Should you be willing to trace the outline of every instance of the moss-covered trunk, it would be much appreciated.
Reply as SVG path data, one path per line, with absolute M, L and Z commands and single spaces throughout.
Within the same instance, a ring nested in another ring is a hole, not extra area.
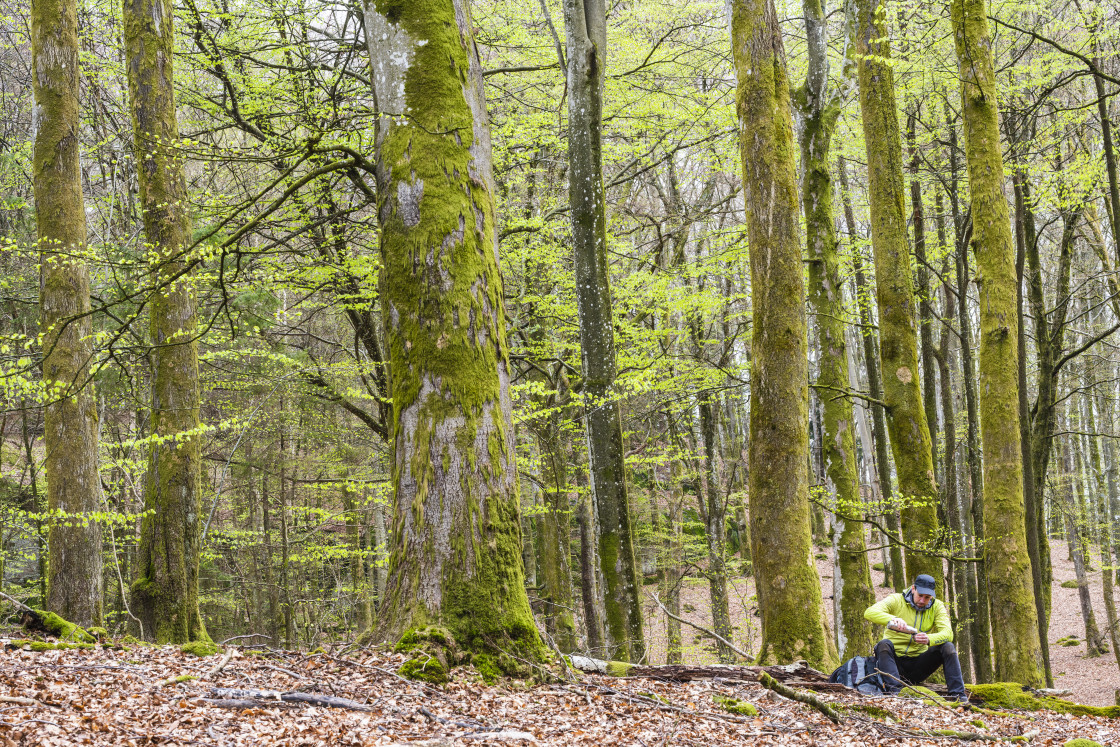
M 639 581 L 633 541 L 626 483 L 620 409 L 613 390 L 617 373 L 606 241 L 606 221 L 601 159 L 602 96 L 606 58 L 606 12 L 604 0 L 565 0 L 564 13 L 567 36 L 569 145 L 569 194 L 572 222 L 572 237 L 592 493 L 597 520 L 599 569 L 602 579 L 608 654 L 615 659 L 638 662 L 644 658 L 645 646 Z
M 899 535 L 898 513 L 894 506 L 888 437 L 879 364 L 879 356 L 872 315 L 871 293 L 860 252 L 854 249 L 852 257 L 855 293 L 858 310 L 869 396 L 874 401 L 871 405 L 875 468 L 879 486 L 879 499 L 885 507 L 885 519 L 888 530 L 895 536 L 887 540 L 888 548 L 884 555 L 884 585 L 902 591 L 907 585 L 904 572 L 901 546 L 896 539 Z M 841 158 L 839 174 L 845 222 L 852 241 L 855 235 L 855 221 L 847 181 L 846 161 Z
M 809 264 L 809 307 L 815 316 L 820 354 L 817 387 L 822 406 L 821 461 L 828 483 L 834 492 L 838 575 L 834 580 L 835 634 L 839 659 L 872 650 L 876 640 L 874 627 L 862 614 L 875 600 L 867 554 L 856 461 L 854 412 L 851 399 L 840 395 L 850 384 L 842 278 L 832 199 L 832 179 L 828 160 L 830 145 L 839 109 L 827 87 L 828 72 L 824 5 L 818 0 L 804 0 L 803 7 L 809 55 L 806 83 L 797 96 L 803 115 L 800 142 L 802 176 L 801 202 L 806 224 L 806 245 Z
M 979 276 L 981 341 L 979 394 L 984 465 L 984 522 L 986 537 L 984 553 L 990 596 L 998 602 L 991 607 L 996 677 L 1040 687 L 1045 681 L 1030 560 L 1026 543 L 1018 398 L 1019 385 L 1017 363 L 1018 354 L 1016 277 L 1011 223 L 1003 188 L 1004 174 L 991 43 L 984 0 L 953 0 L 951 7 L 960 76 L 973 225 L 973 245 L 977 258 Z
M 749 458 L 749 489 L 752 553 L 763 624 L 759 662 L 806 660 L 818 668 L 830 667 L 835 659 L 835 648 L 826 629 L 820 584 L 812 557 L 808 492 L 808 393 L 807 330 L 795 167 L 795 146 L 791 122 L 789 85 L 782 37 L 773 0 L 733 0 L 730 4 L 732 53 L 737 79 L 736 97 L 750 250 L 753 319 Z
M 33 148 L 33 185 L 41 266 L 40 327 L 43 334 L 43 378 L 46 402 L 44 432 L 48 509 L 54 517 L 49 523 L 49 577 L 45 602 L 47 609 L 80 625 L 100 625 L 102 616 L 101 534 L 99 525 L 88 516 L 99 509 L 100 488 L 97 455 L 97 413 L 90 373 L 92 354 L 89 275 L 86 263 L 86 225 L 80 162 L 80 134 L 77 5 L 76 0 L 34 0 L 31 10 L 32 78 L 36 123 Z
M 541 404 L 546 413 L 544 422 L 540 426 L 538 441 L 540 453 L 542 481 L 544 485 L 546 510 L 538 516 L 540 579 L 540 596 L 544 605 L 543 613 L 547 630 L 561 652 L 569 653 L 577 647 L 571 580 L 569 535 L 571 510 L 569 503 L 567 467 L 570 456 L 570 443 L 563 428 L 560 397 L 567 399 L 566 392 L 552 392 Z
M 152 377 L 151 444 L 144 507 L 152 511 L 142 523 L 137 581 L 132 585 L 134 613 L 144 622 L 145 633 L 158 642 L 209 640 L 197 606 L 201 504 L 200 398 L 198 369 L 196 299 L 187 255 L 191 242 L 191 218 L 176 116 L 173 82 L 174 23 L 172 7 L 159 0 L 123 0 L 123 14 L 126 63 L 145 240 L 151 261 L 151 280 L 156 288 L 151 299 L 150 325 Z
M 464 0 L 376 0 L 365 7 L 365 30 L 377 109 L 376 154 L 382 263 L 381 296 L 390 359 L 392 472 L 394 511 L 387 587 L 379 609 L 378 633 L 381 638 L 402 638 L 415 629 L 434 626 L 447 631 L 430 637 L 437 642 L 450 637 L 458 650 L 495 658 L 500 670 L 516 672 L 544 655 L 524 586 L 517 479 L 513 443 L 506 320 L 495 233 L 489 128 L 471 16 Z
M 1070 558 L 1074 564 L 1081 613 L 1085 628 L 1086 655 L 1091 658 L 1100 656 L 1104 646 L 1104 640 L 1095 619 L 1086 567 L 1087 553 L 1085 502 L 1081 499 L 1082 483 L 1080 452 L 1071 443 L 1076 434 L 1063 439 L 1065 474 L 1061 476 L 1066 532 Z M 1077 458 L 1072 457 L 1077 450 Z
M 908 545 L 905 556 L 907 577 L 911 578 L 920 573 L 932 574 L 940 582 L 943 576 L 941 560 L 921 550 L 932 548 L 940 536 L 936 510 L 936 489 L 930 436 L 920 388 L 913 284 L 907 233 L 901 144 L 888 33 L 879 0 L 856 0 L 857 26 L 856 47 L 863 130 L 868 149 L 869 194 L 880 330 L 880 356 L 884 400 L 887 410 L 887 422 L 902 500 L 902 534 Z

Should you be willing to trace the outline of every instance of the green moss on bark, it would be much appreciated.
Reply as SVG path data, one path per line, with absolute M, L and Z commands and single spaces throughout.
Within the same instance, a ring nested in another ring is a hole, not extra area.
M 965 685 L 969 692 L 979 696 L 987 707 L 1015 710 L 1035 711 L 1044 710 L 1075 715 L 1097 716 L 1109 718 L 1120 718 L 1120 706 L 1101 707 L 1084 705 L 1053 697 L 1035 695 L 1030 688 L 1014 682 L 1001 682 L 988 684 Z
M 375 638 L 394 640 L 430 626 L 442 628 L 463 653 L 505 653 L 529 661 L 542 661 L 547 653 L 537 634 L 524 586 L 518 497 L 512 438 L 508 351 L 502 283 L 496 255 L 488 126 L 470 18 L 465 7 L 446 0 L 379 0 L 366 7 L 366 28 L 377 102 L 383 113 L 377 127 L 377 156 L 383 269 L 381 294 L 392 375 L 392 475 L 395 509 L 387 586 Z M 414 659 L 409 672 L 426 673 L 431 663 Z
M 738 84 L 736 97 L 750 246 L 753 326 L 750 417 L 749 487 L 752 557 L 758 588 L 763 635 L 759 662 L 806 660 L 816 667 L 829 670 L 836 659 L 835 647 L 826 629 L 820 584 L 812 558 L 806 454 L 808 450 L 808 395 L 807 332 L 794 147 L 788 78 L 780 29 L 772 0 L 736 0 L 730 4 L 733 55 Z
M 887 425 L 898 478 L 898 490 L 903 500 L 901 512 L 903 537 L 912 548 L 934 547 L 940 535 L 936 510 L 937 501 L 931 440 L 920 388 L 913 286 L 907 231 L 907 217 L 902 169 L 903 161 L 888 30 L 880 0 L 855 0 L 857 23 L 855 46 L 864 138 L 868 146 L 868 183 L 880 329 L 880 354 L 883 394 L 887 415 Z M 907 580 L 922 572 L 934 575 L 940 588 L 943 574 L 942 561 L 928 554 L 908 548 L 905 559 Z
M 985 0 L 952 0 L 951 10 L 961 81 L 961 94 L 973 222 L 972 241 L 978 264 L 981 333 L 979 379 L 981 434 L 983 442 L 985 558 L 991 606 L 991 624 L 996 677 L 1041 686 L 1045 681 L 1032 574 L 1026 539 L 1017 368 L 1007 361 L 1018 361 L 1018 280 L 1014 264 L 1015 253 L 1007 201 L 1004 194 L 1004 175 L 991 44 Z

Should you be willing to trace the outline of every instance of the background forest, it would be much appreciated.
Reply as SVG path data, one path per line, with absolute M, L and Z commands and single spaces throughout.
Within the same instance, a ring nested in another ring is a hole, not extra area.
M 869 650 L 876 634 L 861 612 L 876 597 L 871 575 L 902 591 L 916 572 L 932 571 L 951 610 L 968 679 L 1050 683 L 1051 551 L 1074 562 L 1089 654 L 1120 653 L 1120 629 L 1113 595 L 1120 541 L 1119 411 L 1120 203 L 1112 128 L 1120 111 L 1120 8 L 1099 2 L 783 2 L 476 0 L 463 4 L 278 0 L 80 0 L 0 3 L 0 592 L 79 623 L 163 641 L 238 639 L 288 649 L 401 633 L 435 617 L 411 610 L 449 566 L 432 565 L 455 533 L 412 542 L 413 523 L 450 521 L 428 497 L 461 492 L 471 515 L 514 528 L 491 538 L 481 583 L 529 606 L 548 648 L 651 663 L 806 659 L 820 667 Z M 445 450 L 412 448 L 409 400 L 449 386 L 460 409 L 423 433 Z M 473 200 L 478 232 L 464 207 L 443 244 L 411 231 L 463 193 Z M 483 363 L 495 365 L 513 417 L 508 433 L 490 416 Z M 462 325 L 498 346 L 486 361 L 451 355 Z M 455 79 L 414 36 L 446 25 Z M 446 142 L 478 158 L 488 115 L 493 183 Z M 505 620 L 497 625 L 531 659 L 536 637 Z M 459 118 L 475 124 L 466 144 L 429 125 Z M 410 380 L 400 371 L 429 361 L 435 378 Z M 1087 586 L 1091 570 L 1102 572 L 1104 610 Z M 400 165 L 438 151 L 442 165 Z M 485 88 L 484 107 L 469 94 L 475 76 Z M 391 86 L 402 60 L 410 85 Z M 50 161 L 65 150 L 78 171 Z M 481 278 L 464 292 L 457 271 Z

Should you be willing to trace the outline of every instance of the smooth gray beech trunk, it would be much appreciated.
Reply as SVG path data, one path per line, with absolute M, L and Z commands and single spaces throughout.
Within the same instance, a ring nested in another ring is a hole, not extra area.
M 85 263 L 86 229 L 80 162 L 79 78 L 76 0 L 36 0 L 32 3 L 31 28 L 34 107 L 33 184 L 41 265 L 40 324 L 43 335 L 43 378 L 46 391 L 44 438 L 46 450 L 45 463 L 49 511 L 57 517 L 49 522 L 49 574 L 46 608 L 75 623 L 87 626 L 102 623 L 101 533 L 99 525 L 81 518 L 98 510 L 100 494 L 96 403 L 89 377 L 92 357 L 89 272 Z
M 606 222 L 601 157 L 602 97 L 606 56 L 605 0 L 565 0 L 564 13 L 567 36 L 569 143 L 569 195 L 571 207 L 573 248 L 592 498 L 598 530 L 598 555 L 604 603 L 607 654 L 612 658 L 639 663 L 645 656 L 644 627 L 627 492 L 620 409 L 613 391 L 617 371 L 606 242 Z

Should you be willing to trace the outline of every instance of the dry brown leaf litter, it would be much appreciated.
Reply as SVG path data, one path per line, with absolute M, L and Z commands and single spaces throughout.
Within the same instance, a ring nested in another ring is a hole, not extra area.
M 224 670 L 212 678 L 155 688 L 159 681 L 186 675 L 205 677 L 217 658 L 199 659 L 171 647 L 41 652 L 6 650 L 0 655 L 0 695 L 7 699 L 33 699 L 44 705 L 0 701 L 0 745 L 246 745 L 363 745 L 424 744 L 429 746 L 486 744 L 595 745 L 883 745 L 952 744 L 957 740 L 915 735 L 914 728 L 983 731 L 970 723 L 977 714 L 947 711 L 902 698 L 863 698 L 855 694 L 823 697 L 840 704 L 875 703 L 897 714 L 899 723 L 852 713 L 837 727 L 814 710 L 785 699 L 751 683 L 699 682 L 685 684 L 585 676 L 579 682 L 544 684 L 531 687 L 487 686 L 464 670 L 447 686 L 436 688 L 396 677 L 401 656 L 370 650 L 344 656 L 274 652 L 258 657 L 239 652 Z M 1060 745 L 1074 735 L 1120 745 L 1120 721 L 1055 714 L 1022 716 L 981 717 L 989 734 L 1009 736 L 1035 732 L 1031 745 Z M 351 699 L 370 708 L 364 712 L 292 705 L 234 711 L 199 702 L 215 688 L 299 691 Z M 715 705 L 715 695 L 751 702 L 759 709 L 758 718 L 730 715 Z

